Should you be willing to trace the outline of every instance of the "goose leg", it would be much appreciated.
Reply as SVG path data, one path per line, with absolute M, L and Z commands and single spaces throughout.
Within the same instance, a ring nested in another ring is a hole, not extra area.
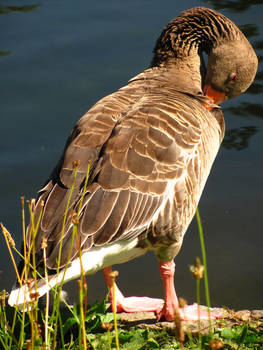
M 158 321 L 162 318 L 166 318 L 164 319 L 171 322 L 174 318 L 174 310 L 179 307 L 178 306 L 178 299 L 175 290 L 174 282 L 175 264 L 173 260 L 170 261 L 165 263 L 159 262 L 159 268 L 164 288 L 165 297 L 164 304 L 162 308 L 156 311 L 156 315 Z
M 149 312 L 158 310 L 162 308 L 164 301 L 161 299 L 157 299 L 146 297 L 124 297 L 118 287 L 116 282 L 114 286 L 115 288 L 115 303 L 117 312 Z M 112 305 L 113 310 L 113 292 L 111 272 L 112 272 L 112 267 L 110 266 L 103 269 L 105 280 L 107 285 L 110 290 L 109 295 L 109 299 Z
M 115 303 L 117 312 L 126 312 L 130 313 L 135 312 L 155 312 L 156 314 L 157 320 L 164 319 L 171 322 L 174 318 L 174 312 L 176 308 L 178 308 L 178 301 L 174 285 L 174 279 L 175 265 L 173 259 L 169 262 L 165 263 L 159 263 L 159 267 L 165 291 L 165 300 L 146 297 L 124 297 L 115 282 Z M 197 304 L 193 304 L 179 309 L 179 312 L 182 320 L 187 320 L 210 319 L 208 318 L 215 319 L 221 317 L 221 313 L 211 310 L 209 315 L 207 311 L 200 311 Z M 112 279 L 111 275 L 112 271 L 112 267 L 110 266 L 103 269 L 105 280 L 107 285 L 110 290 L 109 297 L 113 310 L 113 294 Z
M 160 272 L 164 286 L 165 296 L 163 307 L 156 311 L 157 321 L 163 318 L 167 321 L 172 321 L 174 318 L 174 313 L 175 309 L 179 307 L 178 300 L 175 290 L 174 281 L 175 264 L 173 260 L 165 263 L 160 262 L 159 265 Z M 192 304 L 179 309 L 180 316 L 182 320 L 196 320 L 201 319 L 203 320 L 220 318 L 223 315 L 217 311 L 210 310 L 210 314 L 206 311 L 200 311 L 197 304 Z

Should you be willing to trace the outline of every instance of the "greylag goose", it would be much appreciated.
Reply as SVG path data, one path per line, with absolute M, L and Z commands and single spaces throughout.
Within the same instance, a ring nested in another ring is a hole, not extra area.
M 224 135 L 224 120 L 219 104 L 244 92 L 252 84 L 257 68 L 257 57 L 249 42 L 233 22 L 218 12 L 204 7 L 196 7 L 183 12 L 166 26 L 157 41 L 150 67 L 130 80 L 127 85 L 97 102 L 78 122 L 69 136 L 62 156 L 45 185 L 40 191 L 35 210 L 36 219 L 43 206 L 43 212 L 35 240 L 35 259 L 38 270 L 43 272 L 43 252 L 41 248 L 44 238 L 47 242 L 47 256 L 46 261 L 49 273 L 49 284 L 39 280 L 37 288 L 38 296 L 42 296 L 57 283 L 61 282 L 68 256 L 70 252 L 69 261 L 65 275 L 65 282 L 78 277 L 81 273 L 77 240 L 81 246 L 83 267 L 87 275 L 102 269 L 112 300 L 111 265 L 128 261 L 152 249 L 157 257 L 165 293 L 165 300 L 133 297 L 125 298 L 116 285 L 116 304 L 118 312 L 155 311 L 158 319 L 172 320 L 178 303 L 174 285 L 174 259 L 181 247 L 184 235 L 195 213 L 201 194 Z M 30 296 L 17 283 L 9 297 L 9 305 L 21 305 L 26 297 L 30 302 Z M 70 250 L 73 228 L 72 220 L 80 205 L 77 239 Z M 62 235 L 63 220 L 73 180 L 75 184 L 71 195 L 64 230 Z M 196 318 L 196 309 L 188 305 L 186 318 Z M 56 276 L 60 246 L 61 252 L 59 277 Z M 31 226 L 29 225 L 25 244 L 29 244 Z M 87 187 L 84 186 L 88 166 L 90 166 Z M 207 54 L 207 68 L 202 53 Z M 77 160 L 76 180 L 73 175 Z

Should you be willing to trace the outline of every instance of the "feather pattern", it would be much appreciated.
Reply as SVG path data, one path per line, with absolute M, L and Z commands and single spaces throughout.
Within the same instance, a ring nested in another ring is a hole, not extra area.
M 37 206 L 37 212 L 40 201 L 44 200 L 44 209 L 38 234 L 36 250 L 40 250 L 42 238 L 46 236 L 52 247 L 48 251 L 47 263 L 49 268 L 56 268 L 57 258 L 60 243 L 63 217 L 73 179 L 73 161 L 79 161 L 76 183 L 69 205 L 69 211 L 62 243 L 62 256 L 61 267 L 65 264 L 72 233 L 71 216 L 78 208 L 87 166 L 90 161 L 89 181 L 80 212 L 78 234 L 82 249 L 87 250 L 94 246 L 99 246 L 121 240 L 133 239 L 145 231 L 149 230 L 145 243 L 158 251 L 160 246 L 181 241 L 184 233 L 192 218 L 204 184 L 223 136 L 223 130 L 213 112 L 208 111 L 198 100 L 179 92 L 164 80 L 161 101 L 159 89 L 162 73 L 160 68 L 155 74 L 150 70 L 131 80 L 129 84 L 115 93 L 101 100 L 82 117 L 76 127 L 77 133 L 72 133 L 68 141 L 59 167 L 55 169 L 47 185 L 41 190 Z M 71 260 L 77 255 L 78 249 L 74 243 Z

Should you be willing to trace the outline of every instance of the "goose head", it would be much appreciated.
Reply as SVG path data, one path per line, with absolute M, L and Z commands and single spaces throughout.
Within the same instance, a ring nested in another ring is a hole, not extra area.
M 212 49 L 208 56 L 207 70 L 205 80 L 205 84 L 203 90 L 205 94 L 213 103 L 218 104 L 226 100 L 238 96 L 247 90 L 253 81 L 256 74 L 258 63 L 257 57 L 252 47 L 241 32 L 235 32 L 236 36 L 230 40 L 220 43 L 219 45 Z
M 257 57 L 252 47 L 246 38 L 237 26 L 229 19 L 218 12 L 208 8 L 202 7 L 197 7 L 184 11 L 177 17 L 172 20 L 164 29 L 156 43 L 152 65 L 162 68 L 180 91 L 189 93 L 195 95 L 206 95 L 213 104 L 218 104 L 226 100 L 237 96 L 246 91 L 253 81 L 256 74 L 258 63 Z M 203 53 L 207 54 L 207 68 L 205 65 L 203 58 Z

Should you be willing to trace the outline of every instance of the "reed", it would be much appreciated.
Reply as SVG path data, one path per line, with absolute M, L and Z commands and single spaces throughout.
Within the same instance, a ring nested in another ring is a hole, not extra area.
M 57 349 L 57 340 L 58 328 L 60 332 L 59 342 L 64 350 L 65 346 L 62 318 L 60 311 L 61 294 L 65 276 L 72 250 L 74 239 L 78 239 L 77 230 L 80 207 L 73 217 L 73 232 L 71 244 L 68 254 L 61 284 L 50 289 L 53 295 L 53 303 L 51 313 L 49 309 L 50 307 L 49 292 L 45 296 L 46 305 L 44 311 L 39 305 L 37 287 L 38 279 L 43 279 L 48 285 L 48 274 L 46 260 L 47 239 L 44 236 L 41 247 L 43 252 L 44 272 L 44 276 L 40 275 L 37 269 L 35 257 L 35 241 L 43 210 L 43 203 L 40 203 L 40 214 L 36 217 L 35 199 L 28 201 L 28 207 L 30 223 L 30 229 L 28 233 L 29 241 L 28 245 L 25 244 L 26 238 L 25 207 L 25 202 L 24 197 L 21 198 L 22 216 L 23 254 L 16 249 L 15 243 L 10 233 L 2 223 L 0 225 L 10 256 L 16 275 L 20 287 L 24 286 L 25 300 L 21 310 L 17 307 L 14 308 L 12 326 L 8 325 L 11 321 L 7 319 L 5 300 L 7 295 L 4 291 L 1 296 L 0 323 L 1 327 L 0 338 L 0 344 L 6 349 L 12 349 L 15 343 L 16 349 L 30 348 L 34 349 L 40 347 L 46 349 Z M 81 322 L 79 327 L 81 335 L 79 345 L 82 349 L 87 349 L 87 345 L 85 327 L 85 319 L 87 308 L 87 285 L 85 279 L 85 275 L 82 264 L 81 244 L 77 240 L 81 265 L 80 288 L 80 318 Z M 60 245 L 58 260 L 57 279 L 60 272 L 60 264 L 64 230 L 70 201 L 74 188 L 79 163 L 74 161 L 74 178 L 67 202 L 66 210 L 64 214 Z M 16 264 L 13 250 L 24 262 L 24 268 L 20 274 Z M 83 201 L 89 176 L 89 164 L 88 166 L 81 201 Z M 76 313 L 72 312 L 72 308 L 63 299 L 63 302 L 73 317 L 78 318 Z M 18 340 L 16 335 L 17 331 L 17 326 L 20 326 L 20 332 Z M 26 297 L 28 291 L 30 300 Z M 30 339 L 26 339 L 30 334 Z

